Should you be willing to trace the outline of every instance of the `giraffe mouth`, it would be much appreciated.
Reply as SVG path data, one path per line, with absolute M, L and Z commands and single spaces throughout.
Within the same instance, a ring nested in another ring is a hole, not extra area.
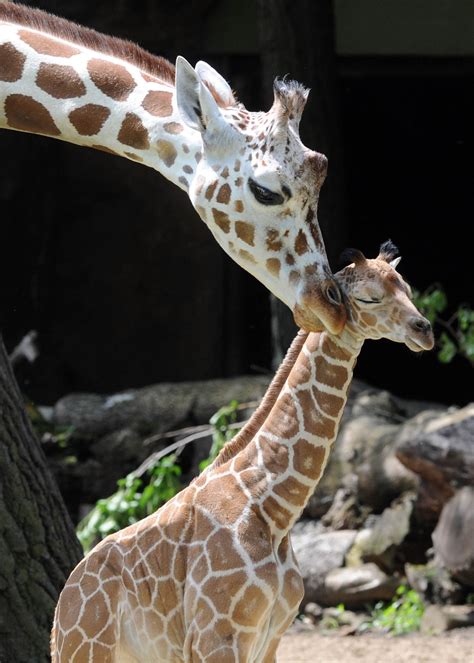
M 432 349 L 434 345 L 434 338 L 432 333 L 422 338 L 421 337 L 415 338 L 412 336 L 406 336 L 405 343 L 411 351 L 416 352 L 428 351 Z

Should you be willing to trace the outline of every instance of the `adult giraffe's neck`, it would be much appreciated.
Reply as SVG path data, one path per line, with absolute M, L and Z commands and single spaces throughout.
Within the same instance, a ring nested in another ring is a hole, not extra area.
M 173 66 L 161 58 L 156 58 L 135 47 L 81 28 L 76 29 L 91 47 L 86 47 L 74 33 L 75 25 L 49 17 L 59 22 L 61 37 L 31 26 L 7 21 L 5 11 L 14 11 L 15 5 L 4 5 L 0 9 L 0 127 L 51 136 L 65 141 L 111 152 L 154 168 L 182 189 L 188 190 L 201 154 L 201 141 L 199 133 L 188 128 L 181 122 L 176 106 Z M 22 7 L 17 20 L 27 20 Z M 99 49 L 101 37 L 104 41 L 104 52 Z M 115 57 L 114 51 L 121 54 L 125 51 L 125 57 Z M 138 66 L 148 57 L 148 66 Z M 149 74 L 155 63 L 156 76 Z M 43 12 L 39 12 L 40 19 L 45 20 Z M 127 58 L 127 47 L 132 55 Z
M 250 444 L 238 454 L 230 465 L 233 471 L 238 473 L 248 490 L 252 491 L 263 516 L 269 523 L 277 540 L 283 538 L 298 518 L 321 477 L 327 462 L 332 444 L 335 440 L 352 378 L 354 364 L 363 344 L 343 333 L 342 338 L 323 333 L 309 335 L 270 413 Z

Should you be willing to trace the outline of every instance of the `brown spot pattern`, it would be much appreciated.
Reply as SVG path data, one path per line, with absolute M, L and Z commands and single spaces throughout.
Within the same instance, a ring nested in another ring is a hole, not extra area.
M 296 270 L 291 270 L 289 277 L 289 280 L 292 285 L 297 285 L 301 279 L 301 277 L 300 273 Z
M 295 250 L 298 255 L 302 255 L 306 253 L 309 249 L 306 235 L 303 230 L 300 229 L 295 240 Z
M 180 124 L 176 122 L 168 122 L 163 125 L 164 130 L 168 133 L 173 134 L 177 134 L 181 133 L 184 129 L 183 125 Z
M 317 356 L 315 361 L 316 367 L 316 374 L 318 377 L 318 381 L 324 384 L 332 386 L 337 386 L 341 387 L 346 382 L 348 375 L 346 368 L 341 366 L 337 366 L 328 362 L 323 356 Z
M 125 156 L 130 159 L 139 162 L 143 162 L 143 158 L 140 156 L 134 153 L 130 152 L 124 152 Z
M 305 440 L 301 439 L 293 447 L 294 452 L 293 465 L 294 469 L 298 472 L 312 480 L 316 480 L 320 476 L 326 452 L 325 448 L 321 446 L 315 446 L 309 443 Z
M 224 233 L 229 233 L 230 229 L 230 221 L 228 215 L 221 211 L 213 208 L 212 211 L 215 223 Z M 207 198 L 207 191 L 206 196 Z
M 19 51 L 10 43 L 0 44 L 0 81 L 14 82 L 20 79 L 22 75 L 24 64 L 26 60 L 26 56 Z
M 216 199 L 217 202 L 224 204 L 228 204 L 231 196 L 231 190 L 229 184 L 225 183 L 220 187 Z
M 281 529 L 285 529 L 288 525 L 290 521 L 291 517 L 291 513 L 277 502 L 272 496 L 268 496 L 263 502 L 262 507 L 269 517 L 275 524 L 277 528 Z
M 240 249 L 239 252 L 239 256 L 244 260 L 251 263 L 256 264 L 256 261 L 254 257 L 249 252 L 244 249 Z
M 122 123 L 118 136 L 117 135 L 118 141 L 125 145 L 138 149 L 147 149 L 149 146 L 148 132 L 144 126 L 139 116 L 133 113 L 127 113 Z
M 310 392 L 307 390 L 303 390 L 298 392 L 297 396 L 303 411 L 304 425 L 305 431 L 313 435 L 326 439 L 332 439 L 335 434 L 335 422 L 332 420 L 325 417 L 316 410 Z
M 55 136 L 61 135 L 60 132 L 48 110 L 40 103 L 28 96 L 19 94 L 12 94 L 5 99 L 5 113 L 9 127 L 33 133 Z
M 351 357 L 350 353 L 334 343 L 328 336 L 325 336 L 322 347 L 323 352 L 330 357 L 340 360 L 345 361 L 350 361 Z
M 53 97 L 59 99 L 68 99 L 82 96 L 86 94 L 86 87 L 77 72 L 73 67 L 66 65 L 50 64 L 42 63 L 39 68 L 36 79 L 36 85 L 41 89 Z
M 244 561 L 235 549 L 231 532 L 227 529 L 222 529 L 209 537 L 207 544 L 208 549 L 212 550 L 212 554 L 210 557 L 212 571 L 229 570 L 235 568 L 241 568 L 245 566 Z M 240 510 L 234 519 L 241 515 L 243 505 L 239 504 Z
M 173 111 L 172 104 L 172 93 L 164 91 L 149 91 L 145 97 L 142 103 L 143 108 L 153 116 L 162 117 L 166 117 L 171 115 Z M 184 128 L 176 123 L 169 123 L 181 127 L 180 132 Z M 170 133 L 179 133 L 170 131 Z
M 132 76 L 124 66 L 97 58 L 93 58 L 88 63 L 87 68 L 92 81 L 98 89 L 102 91 L 106 96 L 118 101 L 125 101 L 136 86 Z
M 209 201 L 211 200 L 213 196 L 218 183 L 218 180 L 216 180 L 210 184 L 206 189 L 205 198 Z
M 287 470 L 289 461 L 288 456 L 288 450 L 286 446 L 280 442 L 274 440 L 263 435 L 260 435 L 259 440 L 264 464 L 267 470 L 277 475 L 281 474 Z
M 244 242 L 251 246 L 254 246 L 254 240 L 255 230 L 253 226 L 249 223 L 242 221 L 237 221 L 235 224 L 235 228 L 237 236 Z
M 209 598 L 219 612 L 224 613 L 228 612 L 232 598 L 235 594 L 245 583 L 246 579 L 246 575 L 244 571 L 238 571 L 225 576 L 212 577 L 204 583 L 202 590 L 203 594 Z
M 273 275 L 277 277 L 279 276 L 281 264 L 279 259 L 273 258 L 267 259 L 266 266 L 266 267 L 269 272 Z
M 271 554 L 271 549 L 269 529 L 268 524 L 261 518 L 253 517 L 246 522 L 242 522 L 239 527 L 238 532 L 239 541 L 251 558 L 253 562 L 257 563 Z
M 320 409 L 326 414 L 332 417 L 337 417 L 344 405 L 344 399 L 340 396 L 328 394 L 317 389 L 313 386 L 313 395 Z
M 272 416 L 269 422 L 265 424 L 265 430 L 280 438 L 289 438 L 294 436 L 298 433 L 299 427 L 296 411 L 296 405 L 291 394 L 286 393 L 279 397 L 276 405 L 278 408 L 278 416 Z
M 93 104 L 88 104 L 75 109 L 69 113 L 69 120 L 80 135 L 87 136 L 91 136 L 97 134 L 101 129 L 103 125 L 110 115 L 110 110 L 104 106 Z
M 374 326 L 376 323 L 376 317 L 372 314 L 366 312 L 362 312 L 361 315 L 363 322 L 370 326 Z
M 276 484 L 273 489 L 273 492 L 289 503 L 296 506 L 303 506 L 305 505 L 309 490 L 308 487 L 302 484 L 296 479 L 290 476 L 283 482 Z
M 268 602 L 261 589 L 252 585 L 246 589 L 242 597 L 235 606 L 232 617 L 234 621 L 243 626 L 253 626 L 259 623 L 261 616 L 267 607 Z
M 240 200 L 236 200 L 234 204 L 234 208 L 236 212 L 241 213 L 244 211 L 244 206 L 242 201 Z
M 167 167 L 171 167 L 174 163 L 176 159 L 177 155 L 177 151 L 175 147 L 171 142 L 161 139 L 157 141 L 156 146 L 157 152 L 159 157 L 164 163 Z
M 273 228 L 267 229 L 266 245 L 268 250 L 275 251 L 279 251 L 282 247 L 282 242 L 279 238 L 279 231 Z
M 25 30 L 20 30 L 18 34 L 23 41 L 38 53 L 48 55 L 59 57 L 70 57 L 80 53 L 80 49 L 56 40 L 43 34 L 32 32 Z

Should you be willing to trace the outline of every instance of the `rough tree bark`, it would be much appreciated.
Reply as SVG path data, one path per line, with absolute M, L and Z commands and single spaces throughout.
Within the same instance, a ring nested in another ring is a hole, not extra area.
M 328 177 L 322 189 L 318 216 L 330 263 L 334 270 L 337 266 L 337 259 L 341 251 L 346 245 L 346 222 L 344 210 L 344 188 L 342 139 L 339 123 L 339 101 L 335 47 L 333 5 L 332 0 L 300 0 L 258 0 L 260 44 L 262 52 L 263 74 L 262 79 L 267 87 L 264 92 L 267 105 L 272 103 L 271 83 L 276 75 L 281 76 L 286 74 L 312 88 L 311 96 L 304 113 L 300 130 L 303 143 L 327 155 L 329 161 Z M 294 337 L 296 328 L 288 309 L 278 302 L 272 301 L 272 329 L 274 344 L 274 362 L 278 364 Z
M 70 571 L 83 555 L 58 489 L 46 465 L 46 461 L 37 438 L 24 411 L 23 402 L 14 377 L 0 335 L 0 662 L 37 663 L 49 660 L 49 635 L 53 612 L 60 591 Z

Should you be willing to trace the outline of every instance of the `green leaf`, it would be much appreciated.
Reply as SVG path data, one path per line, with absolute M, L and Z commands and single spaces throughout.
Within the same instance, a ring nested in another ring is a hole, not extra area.
M 443 363 L 450 363 L 456 354 L 457 350 L 455 343 L 452 340 L 447 334 L 448 333 L 443 332 L 439 339 L 440 349 L 438 355 L 439 360 Z

